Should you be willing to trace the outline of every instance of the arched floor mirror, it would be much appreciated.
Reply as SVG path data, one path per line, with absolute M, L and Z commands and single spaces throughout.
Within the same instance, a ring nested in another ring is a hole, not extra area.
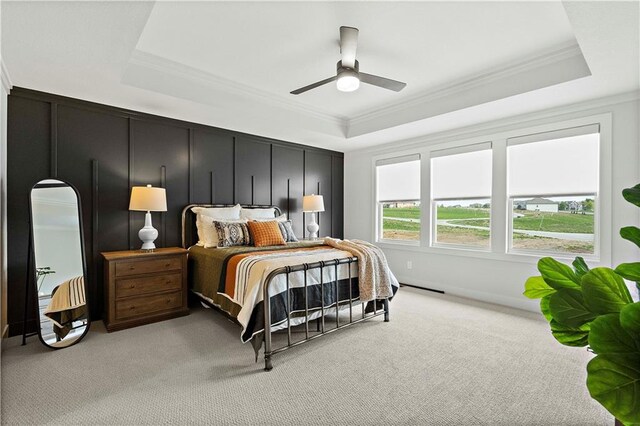
M 47 179 L 39 182 L 32 188 L 30 196 L 31 252 L 30 273 L 33 277 L 27 292 L 27 300 L 35 295 L 37 303 L 39 326 L 38 334 L 42 343 L 46 346 L 56 349 L 68 347 L 80 341 L 88 332 L 90 325 L 85 282 L 87 278 L 80 197 L 78 191 L 69 183 L 56 179 Z

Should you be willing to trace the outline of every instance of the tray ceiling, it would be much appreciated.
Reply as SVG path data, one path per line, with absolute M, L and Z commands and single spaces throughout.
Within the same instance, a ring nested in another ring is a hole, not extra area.
M 2 2 L 2 36 L 3 58 L 15 85 L 47 91 L 154 113 L 343 151 L 465 125 L 481 117 L 492 119 L 638 88 L 638 21 L 628 18 L 638 7 L 637 3 L 584 4 L 555 2 L 254 2 L 104 2 L 68 3 Z M 289 91 L 335 74 L 335 64 L 339 60 L 338 29 L 341 24 L 361 29 L 357 55 L 362 70 L 407 82 L 406 89 L 398 93 L 363 84 L 357 92 L 342 93 L 332 83 L 296 97 Z M 624 61 L 627 71 L 614 71 L 612 64 L 621 65 Z M 529 97 L 537 99 L 535 105 L 526 105 Z M 538 94 L 545 93 L 546 102 L 540 102 Z

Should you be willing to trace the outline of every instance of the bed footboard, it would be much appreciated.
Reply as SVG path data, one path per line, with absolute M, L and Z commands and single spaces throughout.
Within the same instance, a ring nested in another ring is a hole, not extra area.
M 272 356 L 275 354 L 315 339 L 357 323 L 379 316 L 384 315 L 384 321 L 389 322 L 389 299 L 382 299 L 383 309 L 377 309 L 377 301 L 373 301 L 373 312 L 366 313 L 364 303 L 360 301 L 359 296 L 354 297 L 352 287 L 352 280 L 351 265 L 358 262 L 357 257 L 351 257 L 283 267 L 274 270 L 267 276 L 263 290 L 264 312 L 264 348 L 265 371 L 273 369 Z M 272 334 L 270 288 L 276 276 L 285 274 L 286 292 L 286 308 L 287 344 L 278 348 L 272 348 Z M 303 339 L 292 343 L 291 322 L 292 312 L 289 274 L 302 271 L 304 276 L 304 319 L 305 335 Z M 309 315 L 311 311 L 317 312 L 319 308 L 310 308 L 308 301 L 308 270 L 319 269 L 321 298 L 320 315 L 317 319 L 319 323 L 317 334 L 309 335 Z M 325 329 L 325 310 L 332 306 L 325 306 L 324 287 L 324 268 L 334 268 L 334 288 L 336 293 L 335 310 L 335 328 Z M 341 323 L 339 313 L 340 307 L 346 310 L 347 300 L 340 300 L 339 291 L 338 266 L 347 263 L 349 291 L 348 302 L 349 308 L 349 320 Z M 361 305 L 362 311 L 358 318 L 354 318 L 354 302 Z

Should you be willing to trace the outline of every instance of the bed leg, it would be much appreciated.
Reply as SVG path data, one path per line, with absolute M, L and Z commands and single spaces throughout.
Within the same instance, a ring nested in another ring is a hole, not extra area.
M 384 307 L 384 322 L 389 322 L 389 303 L 388 299 L 384 299 L 383 301 Z
M 271 354 L 265 352 L 265 366 L 264 370 L 267 371 L 269 371 L 273 369 L 271 358 Z

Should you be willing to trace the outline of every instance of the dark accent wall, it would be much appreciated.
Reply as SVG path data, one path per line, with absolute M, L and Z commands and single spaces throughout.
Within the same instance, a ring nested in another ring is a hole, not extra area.
M 305 194 L 324 194 L 325 210 L 319 217 L 320 235 L 343 236 L 343 157 L 342 153 L 137 112 L 21 88 L 13 87 L 8 100 L 7 195 L 8 217 L 8 318 L 11 336 L 21 333 L 27 273 L 28 239 L 29 231 L 28 206 L 31 187 L 41 179 L 52 177 L 65 180 L 76 186 L 81 195 L 88 274 L 88 295 L 92 318 L 101 319 L 103 307 L 103 264 L 100 253 L 104 251 L 137 249 L 141 244 L 136 233 L 144 224 L 144 213 L 127 211 L 131 186 L 150 184 L 166 188 L 168 208 L 167 213 L 152 213 L 154 226 L 159 230 L 157 246 L 179 246 L 181 242 L 181 211 L 188 203 L 216 203 L 271 204 L 279 206 L 293 222 L 294 229 L 299 238 L 306 234 L 301 198 Z M 35 297 L 29 311 L 35 313 Z

